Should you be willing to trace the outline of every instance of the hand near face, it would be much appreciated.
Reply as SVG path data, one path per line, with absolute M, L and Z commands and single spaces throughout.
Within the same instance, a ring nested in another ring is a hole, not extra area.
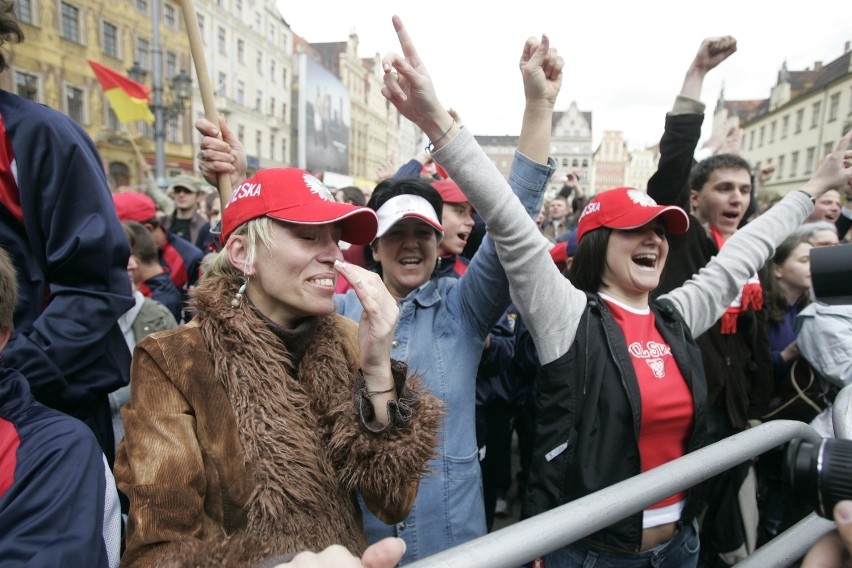
M 382 281 L 379 275 L 361 267 L 337 260 L 334 264 L 335 269 L 351 284 L 363 308 L 359 324 L 360 365 L 366 381 L 368 391 L 384 390 L 393 384 L 390 367 L 390 352 L 396 325 L 399 315 L 399 309 L 396 302 Z
M 824 158 L 816 172 L 802 189 L 814 197 L 819 197 L 829 189 L 846 190 L 852 183 L 852 151 L 850 147 L 852 140 L 852 130 L 839 141 L 833 152 Z

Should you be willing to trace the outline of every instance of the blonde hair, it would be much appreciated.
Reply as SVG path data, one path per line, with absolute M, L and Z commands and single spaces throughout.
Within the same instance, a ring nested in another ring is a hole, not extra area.
M 245 236 L 246 246 L 246 266 L 252 266 L 256 258 L 258 245 L 262 244 L 268 248 L 272 246 L 272 222 L 266 215 L 248 221 L 235 229 L 229 237 L 229 242 L 236 236 Z M 226 245 L 215 257 L 205 275 L 230 277 L 231 278 L 244 276 L 243 272 L 232 265 L 229 259 Z
M 0 248 L 0 331 L 7 329 L 11 331 L 14 327 L 14 312 L 17 300 L 18 286 L 15 268 L 9 254 L 2 248 Z

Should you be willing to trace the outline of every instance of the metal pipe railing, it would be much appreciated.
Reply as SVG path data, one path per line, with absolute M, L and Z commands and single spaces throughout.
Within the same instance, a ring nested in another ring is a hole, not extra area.
M 835 438 L 846 439 L 852 439 L 852 383 L 843 388 L 837 395 L 832 406 L 832 415 L 835 434 Z
M 795 421 L 777 420 L 747 430 L 696 451 L 664 465 L 567 504 L 414 563 L 412 567 L 437 566 L 456 567 L 513 568 L 567 545 L 610 525 L 671 495 L 689 488 L 743 462 L 796 438 L 802 438 L 815 442 L 823 438 L 805 423 Z
M 814 513 L 812 513 L 785 531 L 777 536 L 736 565 L 739 568 L 785 568 L 793 564 L 805 555 L 808 550 L 821 536 L 834 529 L 835 523 L 823 518 Z

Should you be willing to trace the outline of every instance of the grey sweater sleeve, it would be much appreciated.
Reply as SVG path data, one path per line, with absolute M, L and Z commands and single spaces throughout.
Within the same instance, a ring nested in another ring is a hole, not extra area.
M 586 304 L 585 294 L 575 288 L 562 276 L 548 252 L 550 243 L 540 232 L 493 163 L 484 153 L 468 130 L 462 130 L 458 136 L 445 146 L 434 153 L 434 157 L 456 182 L 485 221 L 488 232 L 495 244 L 498 255 L 509 279 L 511 298 L 524 320 L 536 345 L 540 362 L 544 364 L 551 362 L 567 351 L 574 339 L 578 323 Z
M 803 192 L 793 191 L 766 212 L 737 232 L 725 243 L 719 254 L 682 286 L 661 297 L 672 301 L 682 314 L 694 337 L 701 335 L 719 319 L 737 295 L 744 284 L 774 253 L 775 248 L 813 211 L 813 204 Z

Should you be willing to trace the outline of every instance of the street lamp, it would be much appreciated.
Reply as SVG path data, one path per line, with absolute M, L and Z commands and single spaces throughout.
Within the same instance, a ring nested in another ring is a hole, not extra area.
M 165 145 L 166 129 L 168 122 L 183 114 L 187 102 L 192 98 L 192 79 L 184 70 L 168 80 L 171 90 L 169 101 L 164 100 L 162 60 L 162 47 L 160 39 L 160 0 L 152 0 L 152 57 L 153 61 L 152 78 L 152 87 L 153 101 L 150 106 L 154 115 L 155 167 L 155 174 L 157 185 L 162 188 L 166 188 L 165 171 Z M 133 66 L 128 71 L 129 76 L 137 82 L 144 83 L 148 71 L 140 65 L 138 61 L 134 61 Z

